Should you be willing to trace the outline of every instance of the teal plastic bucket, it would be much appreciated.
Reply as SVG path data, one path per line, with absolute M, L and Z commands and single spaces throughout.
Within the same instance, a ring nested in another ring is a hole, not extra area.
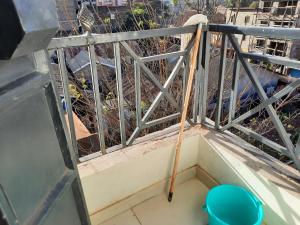
M 201 208 L 208 213 L 208 217 L 209 225 L 257 225 L 261 224 L 264 216 L 263 209 L 261 201 L 256 198 L 252 193 L 238 186 L 230 185 L 221 185 L 211 189 L 207 195 L 205 205 Z

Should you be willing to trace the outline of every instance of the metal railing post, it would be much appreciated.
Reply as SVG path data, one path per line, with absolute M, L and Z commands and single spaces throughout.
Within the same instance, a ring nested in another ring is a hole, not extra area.
M 98 135 L 100 146 L 100 150 L 102 154 L 106 154 L 105 142 L 104 135 L 103 124 L 104 126 L 103 120 L 102 109 L 102 105 L 99 87 L 98 73 L 97 68 L 97 63 L 94 45 L 89 45 L 88 49 L 89 51 L 90 63 L 90 67 L 92 79 L 93 89 L 94 93 L 94 97 L 96 108 L 96 117 L 97 123 Z
M 141 86 L 140 67 L 136 61 L 135 59 L 134 63 L 134 67 L 135 85 L 135 91 L 136 109 L 136 127 L 139 127 L 141 123 L 142 116 L 141 109 Z
M 226 34 L 222 34 L 222 39 L 221 54 L 220 58 L 219 75 L 218 82 L 217 97 L 217 101 L 215 123 L 215 128 L 218 129 L 220 128 L 221 117 L 222 111 L 222 99 L 224 87 L 225 73 L 226 60 L 227 44 L 227 38 Z
M 196 123 L 198 122 L 199 106 L 199 102 L 201 90 L 201 84 L 202 68 L 201 61 L 202 63 L 202 59 L 203 41 L 203 36 L 201 36 L 199 48 L 198 57 L 197 68 L 195 78 L 194 94 L 193 105 L 193 122 Z
M 209 72 L 210 54 L 210 44 L 211 34 L 208 30 L 206 33 L 205 53 L 205 59 L 204 74 L 202 86 L 202 103 L 200 103 L 201 108 L 202 106 L 201 115 L 201 122 L 203 123 L 205 120 L 207 112 L 207 105 L 208 87 L 208 80 Z
M 120 43 L 118 42 L 114 43 L 113 44 L 114 52 L 116 69 L 116 73 L 117 89 L 118 106 L 119 110 L 119 119 L 120 129 L 121 143 L 124 148 L 126 145 L 126 140 L 125 125 L 124 106 L 123 86 L 122 77 L 121 65 L 120 50 Z
M 235 55 L 234 63 L 233 74 L 232 83 L 230 93 L 230 99 L 229 110 L 228 123 L 230 123 L 235 117 L 236 106 L 237 100 L 238 88 L 238 84 L 240 72 L 240 62 L 238 59 L 237 55 Z
M 68 118 L 69 129 L 71 141 L 75 154 L 76 160 L 78 160 L 79 156 L 78 148 L 77 143 L 76 135 L 75 131 L 75 127 L 73 118 L 73 114 L 71 98 L 69 92 L 69 81 L 67 72 L 66 67 L 65 61 L 64 50 L 65 49 L 61 48 L 57 50 L 58 61 L 60 73 L 62 78 L 63 88 L 64 95 L 65 97 L 67 114 Z

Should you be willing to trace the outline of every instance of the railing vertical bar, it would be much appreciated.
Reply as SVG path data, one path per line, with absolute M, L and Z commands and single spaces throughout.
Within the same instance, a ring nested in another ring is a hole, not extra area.
M 186 88 L 189 72 L 189 61 L 190 55 L 188 52 L 186 59 L 184 61 L 184 68 L 182 84 L 182 104 L 181 104 L 183 108 L 183 106 L 185 96 Z
M 61 48 L 57 50 L 58 56 L 58 61 L 60 73 L 62 77 L 63 89 L 64 94 L 66 103 L 66 107 L 68 118 L 69 129 L 71 141 L 75 153 L 76 159 L 77 161 L 79 157 L 77 142 L 76 138 L 75 127 L 74 123 L 73 116 L 72 106 L 71 99 L 68 88 L 69 88 L 69 81 L 67 72 L 66 67 L 65 61 L 64 50 L 65 49 Z
M 199 100 L 198 107 L 198 123 L 202 124 L 202 118 L 201 114 L 202 116 L 203 104 L 204 104 L 203 101 L 203 92 L 204 84 L 203 86 L 204 80 L 204 69 L 201 64 L 200 70 L 200 74 L 199 87 L 199 97 L 198 102 Z
M 98 135 L 100 146 L 100 151 L 101 149 L 102 154 L 106 154 L 105 143 L 103 125 L 102 105 L 101 100 L 100 94 L 98 77 L 96 56 L 95 51 L 94 45 L 89 45 L 88 49 L 89 51 L 90 63 L 90 67 L 92 79 L 93 88 L 95 104 L 96 106 L 96 117 L 97 123 Z
M 135 61 L 134 62 L 134 66 L 135 84 L 135 90 L 136 108 L 136 126 L 139 127 L 141 123 L 141 104 L 141 88 L 140 71 L 141 73 L 139 64 Z
M 231 88 L 230 95 L 229 115 L 228 119 L 228 123 L 229 123 L 234 119 L 235 115 L 237 99 L 238 89 L 238 84 L 240 72 L 240 62 L 237 55 L 235 55 L 233 72 L 233 76 Z
M 119 118 L 121 141 L 122 146 L 125 147 L 126 145 L 126 140 L 125 125 L 124 106 L 123 86 L 122 79 L 121 65 L 120 48 L 120 43 L 118 42 L 114 43 L 113 42 L 115 60 L 116 70 L 116 75 L 118 99 L 119 117 Z
M 197 70 L 195 78 L 195 89 L 194 93 L 193 110 L 193 122 L 196 123 L 198 122 L 197 119 L 199 111 L 199 99 L 201 84 L 200 86 L 202 68 L 201 61 L 202 63 L 202 51 L 201 51 L 203 48 L 203 36 L 201 36 L 200 42 L 198 55 Z
M 206 34 L 205 53 L 205 64 L 203 81 L 202 86 L 202 103 L 201 108 L 202 106 L 201 115 L 201 121 L 204 122 L 205 122 L 206 115 L 207 111 L 207 105 L 208 87 L 208 82 L 209 70 L 210 52 L 210 43 L 211 33 L 207 31 Z
M 217 99 L 216 115 L 215 122 L 216 120 L 215 127 L 217 129 L 219 129 L 220 125 L 221 116 L 222 110 L 222 98 L 224 87 L 225 72 L 226 60 L 227 42 L 227 38 L 226 34 L 222 34 L 222 39 L 221 54 L 220 59 L 219 76 L 218 80 Z
M 200 90 L 200 69 L 197 69 L 196 72 L 195 76 L 194 91 L 193 108 L 193 122 L 196 123 L 197 123 L 197 119 L 198 111 L 199 107 L 198 106 L 199 101 L 198 101 Z
M 203 34 L 201 38 L 200 49 L 201 50 L 200 52 L 202 56 L 201 57 L 201 61 L 198 62 L 199 78 L 199 91 L 198 108 L 198 120 L 197 122 L 201 124 L 202 122 L 202 116 L 203 104 L 203 93 L 204 75 L 203 60 L 203 56 L 205 40 L 204 35 L 205 37 L 206 33 Z

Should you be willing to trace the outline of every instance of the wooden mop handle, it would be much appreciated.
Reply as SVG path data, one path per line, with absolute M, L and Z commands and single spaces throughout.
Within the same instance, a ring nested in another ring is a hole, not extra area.
M 193 50 L 191 57 L 191 61 L 189 74 L 185 98 L 182 115 L 181 116 L 180 128 L 179 133 L 177 140 L 176 146 L 175 157 L 171 179 L 170 187 L 169 191 L 168 200 L 170 203 L 172 200 L 174 190 L 174 186 L 176 177 L 177 169 L 179 162 L 180 156 L 180 152 L 183 136 L 184 127 L 186 119 L 189 101 L 192 87 L 193 80 L 196 68 L 197 57 L 199 49 L 200 42 L 202 31 L 202 27 L 200 23 L 197 31 L 195 40 Z

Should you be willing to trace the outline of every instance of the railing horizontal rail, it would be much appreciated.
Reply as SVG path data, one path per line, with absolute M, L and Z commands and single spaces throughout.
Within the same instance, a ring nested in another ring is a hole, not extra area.
M 146 62 L 151 62 L 153 61 L 165 59 L 173 57 L 177 57 L 182 56 L 186 54 L 186 51 L 176 51 L 178 52 L 174 52 L 162 54 L 149 56 L 140 58 L 141 61 L 145 63 Z
M 237 125 L 233 125 L 233 127 L 256 140 L 261 142 L 262 143 L 279 152 L 284 155 L 285 155 L 289 156 L 287 148 L 282 146 L 267 138 L 266 138 L 252 130 L 245 127 L 241 125 L 235 124 Z
M 176 119 L 182 114 L 180 113 L 176 113 L 172 114 L 168 116 L 153 120 L 145 123 L 145 128 L 148 128 L 162 123 L 172 120 Z
M 300 28 L 281 28 L 267 27 L 247 26 L 239 26 L 220 24 L 210 24 L 208 29 L 210 30 L 208 31 L 227 33 L 236 34 L 249 35 L 267 37 L 271 38 L 288 39 L 292 39 L 294 40 L 299 39 L 300 35 Z
M 275 64 L 284 65 L 289 67 L 290 68 L 295 68 L 300 69 L 300 61 L 290 59 L 283 57 L 278 56 L 274 56 L 266 54 L 265 55 L 257 53 L 241 53 L 241 55 L 245 58 L 256 60 L 263 61 Z
M 189 33 L 193 33 L 197 30 L 197 25 L 190 25 L 188 26 L 171 28 L 167 28 L 147 30 L 127 32 L 112 33 L 102 34 L 92 34 L 88 36 L 86 35 L 73 36 L 60 38 L 53 38 L 48 47 L 48 49 L 65 48 L 77 46 L 81 46 L 107 43 L 118 42 L 141 39 L 156 37 L 167 36 L 177 35 Z

